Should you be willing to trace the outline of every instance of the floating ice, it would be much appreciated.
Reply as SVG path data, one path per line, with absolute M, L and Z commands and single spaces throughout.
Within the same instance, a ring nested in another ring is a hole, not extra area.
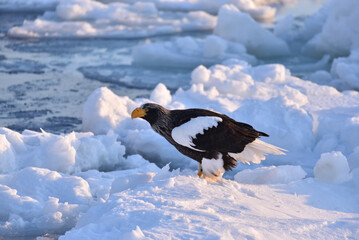
M 242 44 L 225 40 L 220 37 L 214 35 L 210 35 L 204 40 L 198 40 L 192 37 L 187 37 L 179 38 L 173 42 L 164 42 L 148 43 L 135 47 L 132 54 L 134 64 L 137 64 L 147 66 L 156 66 L 185 67 L 189 67 L 193 68 L 201 64 L 208 66 L 218 63 L 229 58 L 236 58 L 244 60 L 252 64 L 258 63 L 255 57 L 246 53 L 246 49 Z
M 33 11 L 35 12 L 40 11 L 51 10 L 55 9 L 56 5 L 57 5 L 59 0 L 1 0 L 0 3 L 0 11 L 15 11 L 13 12 L 20 11 Z
M 289 49 L 286 43 L 281 39 L 277 37 L 272 33 L 265 29 L 251 18 L 247 13 L 243 13 L 239 10 L 233 5 L 223 5 L 218 14 L 218 21 L 213 33 L 227 40 L 232 41 L 238 42 L 244 45 L 247 49 L 249 53 L 259 57 L 264 57 L 283 56 L 289 54 Z
M 236 0 L 219 0 L 215 1 L 209 0 L 189 0 L 185 1 L 181 0 L 143 0 L 143 2 L 151 2 L 155 4 L 158 9 L 170 11 L 197 11 L 199 10 L 208 12 L 212 14 L 217 14 L 221 6 L 227 4 L 232 4 L 242 11 L 250 14 L 253 18 L 261 20 L 273 20 L 276 12 L 275 8 L 268 6 L 268 2 L 271 3 L 274 1 L 262 1 L 258 2 L 258 0 L 234 1 Z M 123 2 L 133 3 L 137 0 L 123 0 Z
M 55 12 L 47 12 L 42 16 L 33 21 L 24 21 L 22 26 L 11 28 L 8 32 L 9 36 L 22 38 L 43 37 L 101 37 L 132 38 L 147 37 L 156 35 L 171 34 L 186 31 L 194 31 L 209 30 L 213 29 L 216 21 L 215 17 L 204 12 L 174 13 L 168 13 L 157 11 L 156 7 L 151 3 L 136 2 L 135 4 L 131 5 L 116 2 L 106 4 L 91 0 L 64 0 L 59 2 Z
M 242 171 L 238 173 L 234 176 L 234 180 L 240 183 L 253 184 L 285 184 L 289 183 L 293 181 L 298 181 L 302 179 L 306 176 L 306 172 L 299 166 L 293 166 L 288 165 L 284 166 L 280 166 L 276 167 L 276 166 L 257 168 L 253 170 L 247 169 Z
M 0 203 L 1 207 L 0 214 L 0 230 L 1 236 L 34 236 L 50 232 L 55 233 L 62 233 L 74 226 L 81 212 L 85 211 L 89 206 L 92 201 L 92 196 L 87 182 L 80 177 L 63 175 L 57 172 L 41 168 L 28 167 L 19 171 L 4 175 L 0 175 Z

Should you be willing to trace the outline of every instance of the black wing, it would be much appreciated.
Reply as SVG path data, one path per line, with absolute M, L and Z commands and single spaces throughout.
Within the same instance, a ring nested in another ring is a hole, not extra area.
M 192 139 L 193 144 L 193 148 L 204 151 L 211 152 L 227 152 L 238 153 L 242 151 L 247 144 L 252 142 L 260 136 L 269 136 L 262 132 L 257 131 L 251 126 L 247 124 L 238 122 L 232 119 L 225 115 L 216 113 L 211 111 L 200 109 L 189 109 L 187 110 L 179 110 L 171 111 L 171 117 L 175 127 L 179 126 L 187 122 L 192 118 L 203 116 L 216 116 L 222 118 L 223 121 L 218 123 L 217 127 L 213 127 L 206 130 L 205 129 L 203 134 L 197 134 L 195 138 Z

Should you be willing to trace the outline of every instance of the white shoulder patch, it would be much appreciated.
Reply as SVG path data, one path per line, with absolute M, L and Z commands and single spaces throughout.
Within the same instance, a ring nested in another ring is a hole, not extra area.
M 179 126 L 174 128 L 171 133 L 173 139 L 179 144 L 197 151 L 202 151 L 204 150 L 195 149 L 192 141 L 198 133 L 203 134 L 205 129 L 206 130 L 210 128 L 218 126 L 218 122 L 223 122 L 222 118 L 214 116 L 201 116 L 199 117 L 193 118 L 189 121 Z

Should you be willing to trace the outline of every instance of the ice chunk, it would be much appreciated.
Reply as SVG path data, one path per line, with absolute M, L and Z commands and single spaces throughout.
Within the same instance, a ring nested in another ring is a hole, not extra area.
M 348 57 L 338 58 L 334 59 L 331 68 L 331 72 L 333 80 L 330 84 L 342 90 L 353 89 L 359 90 L 359 48 L 353 49 Z M 359 4 L 358 7 L 359 9 Z
M 234 176 L 234 180 L 240 183 L 253 184 L 286 184 L 294 181 L 298 181 L 302 179 L 306 176 L 306 172 L 302 168 L 301 166 L 296 166 L 284 165 L 282 166 L 277 166 L 265 167 L 257 168 L 253 170 L 247 169 L 242 171 L 238 173 Z
M 47 233 L 55 233 L 64 232 L 70 229 L 74 226 L 79 215 L 88 208 L 92 200 L 92 196 L 87 182 L 79 177 L 62 175 L 57 172 L 46 169 L 30 167 L 7 175 L 0 175 L 0 202 L 1 206 L 0 215 L 0 231 L 2 236 L 14 237 L 17 236 L 34 236 Z
M 26 11 L 26 12 L 33 11 L 35 12 L 49 10 L 54 10 L 59 0 L 4 0 L 0 1 L 0 11 L 12 11 L 17 12 L 17 11 L 21 12 Z
M 131 99 L 126 96 L 124 97 L 120 97 L 116 95 L 111 91 L 107 88 L 103 87 L 96 90 L 90 95 L 84 105 L 83 110 L 83 123 L 82 127 L 84 131 L 91 131 L 97 134 L 105 134 L 111 129 L 115 128 L 118 124 L 126 118 L 130 117 L 130 111 L 135 108 L 135 104 Z
M 8 35 L 14 37 L 26 38 L 41 37 L 97 37 L 136 38 L 167 34 L 171 34 L 186 31 L 200 31 L 213 29 L 217 18 L 204 12 L 174 13 L 159 12 L 152 3 L 146 3 L 138 2 L 132 5 L 116 2 L 107 4 L 91 0 L 64 0 L 59 2 L 55 12 L 47 12 L 42 16 L 32 21 L 24 21 L 22 26 L 12 28 L 8 31 Z
M 282 40 L 278 38 L 272 33 L 265 29 L 251 18 L 247 13 L 243 13 L 239 10 L 233 5 L 224 5 L 220 10 L 218 16 L 218 21 L 213 33 L 227 40 L 232 41 L 238 42 L 242 44 L 247 48 L 248 52 L 254 55 L 260 57 L 264 57 L 283 56 L 289 54 L 289 49 L 286 43 Z
M 178 68 L 179 67 L 188 67 L 193 68 L 199 65 L 204 65 L 209 66 L 221 62 L 230 58 L 236 58 L 244 60 L 252 64 L 258 63 L 255 57 L 246 53 L 246 49 L 242 44 L 225 40 L 218 36 L 210 35 L 204 41 L 189 37 L 178 38 L 175 42 L 164 42 L 148 43 L 135 47 L 132 53 L 133 59 L 133 63 L 137 65 L 150 66 L 169 66 Z
M 320 158 L 316 164 L 314 168 L 314 173 L 315 179 L 322 182 L 339 184 L 346 181 L 350 179 L 349 168 L 348 162 L 346 157 L 340 152 L 331 152 L 329 153 L 323 153 Z
M 94 168 L 110 169 L 119 164 L 124 160 L 123 156 L 125 152 L 125 148 L 121 143 L 117 141 L 117 135 L 111 134 L 99 136 L 95 136 L 91 133 L 72 133 L 65 135 L 57 135 L 45 132 L 40 133 L 27 130 L 20 134 L 5 128 L 0 128 L 0 172 L 4 173 L 24 168 L 28 166 L 42 167 L 66 173 L 71 173 Z
M 359 46 L 359 37 L 358 33 L 359 29 L 357 22 L 359 22 L 359 2 L 356 0 L 333 0 L 319 12 L 322 12 L 313 16 L 313 20 L 308 22 L 307 26 L 317 20 L 317 24 L 322 23 L 315 29 L 319 32 L 306 44 L 304 51 L 309 54 L 318 56 L 326 54 L 330 54 L 334 56 L 344 56 L 349 54 L 351 49 L 358 48 Z M 321 21 L 318 20 L 319 15 L 321 16 Z
M 172 101 L 172 97 L 170 92 L 163 83 L 159 83 L 156 87 L 152 92 L 150 96 L 150 100 L 159 104 L 163 106 L 165 106 L 171 102 Z
M 197 10 L 205 11 L 212 14 L 217 14 L 221 6 L 225 4 L 233 4 L 239 9 L 244 12 L 248 13 L 254 18 L 260 20 L 273 20 L 276 12 L 276 9 L 268 5 L 274 1 L 266 2 L 268 1 L 248 0 L 244 1 L 224 0 L 217 1 L 205 0 L 189 0 L 185 1 L 179 0 L 143 0 L 143 2 L 153 2 L 158 9 L 169 11 L 199 11 Z M 123 0 L 123 2 L 133 3 L 137 0 Z

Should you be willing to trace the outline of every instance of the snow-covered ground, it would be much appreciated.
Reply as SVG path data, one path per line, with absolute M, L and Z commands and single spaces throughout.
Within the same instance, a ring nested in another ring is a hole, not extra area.
M 289 15 L 270 25 L 262 24 L 256 20 L 274 20 L 278 6 L 293 4 L 297 1 L 283 0 L 214 1 L 200 0 L 95 1 L 88 0 L 37 1 L 0 1 L 0 11 L 46 11 L 22 23 L 1 25 L 0 57 L 1 97 L 1 122 L 11 118 L 38 119 L 64 112 L 82 123 L 76 132 L 54 134 L 44 130 L 19 132 L 5 127 L 0 128 L 0 239 L 264 239 L 359 239 L 359 24 L 359 2 L 355 0 L 331 0 L 310 17 Z M 146 121 L 130 118 L 131 111 L 145 102 L 155 102 L 169 109 L 202 108 L 218 111 L 270 135 L 262 140 L 288 150 L 286 156 L 270 156 L 259 164 L 248 165 L 240 164 L 219 182 L 207 182 L 196 175 L 197 162 L 182 155 L 151 128 Z M 53 116 L 46 121 L 55 125 L 66 120 L 73 124 L 72 118 L 57 118 Z M 40 103 L 50 101 L 52 108 L 43 110 Z M 178 36 L 161 36 L 180 32 L 187 32 Z M 14 95 L 18 102 L 14 105 L 10 99 Z

